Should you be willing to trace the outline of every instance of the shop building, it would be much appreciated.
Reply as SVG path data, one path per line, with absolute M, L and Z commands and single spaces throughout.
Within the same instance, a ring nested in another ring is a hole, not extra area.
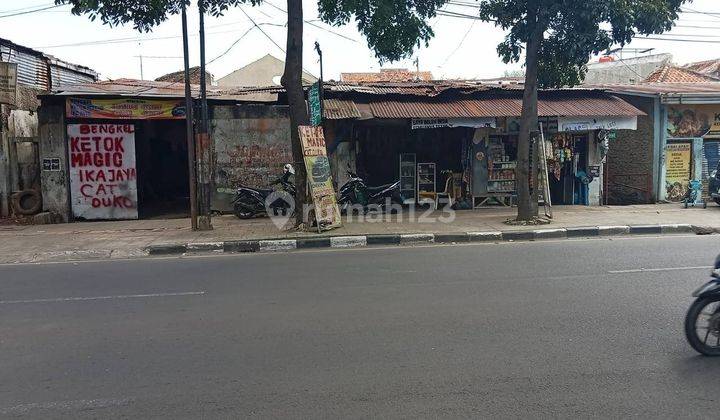
M 402 180 L 403 194 L 409 202 L 436 202 L 443 192 L 478 206 L 492 203 L 511 204 L 515 196 L 517 143 L 522 91 L 517 88 L 466 82 L 429 82 L 358 84 L 331 82 L 325 84 L 324 125 L 333 178 L 339 186 L 347 179 L 347 169 L 362 175 L 371 186 Z M 79 84 L 41 96 L 39 141 L 42 159 L 54 163 L 42 172 L 43 208 L 68 220 L 125 219 L 180 216 L 188 213 L 187 145 L 182 84 L 117 79 L 110 82 Z M 281 174 L 283 165 L 292 161 L 287 103 L 283 88 L 231 88 L 213 87 L 208 90 L 211 139 L 213 143 L 214 211 L 228 211 L 236 186 L 266 187 Z M 643 112 L 622 99 L 599 90 L 567 89 L 540 92 L 539 109 L 545 134 L 551 194 L 555 204 L 601 204 L 603 194 L 602 175 L 608 133 L 635 129 Z
M 708 177 L 720 161 L 720 82 L 714 81 L 693 81 L 677 82 L 651 82 L 634 85 L 604 85 L 600 86 L 636 106 L 648 115 L 639 117 L 637 132 L 620 132 L 610 149 L 607 162 L 610 204 L 629 204 L 660 201 L 679 202 L 684 199 L 690 180 L 701 180 L 706 186 Z

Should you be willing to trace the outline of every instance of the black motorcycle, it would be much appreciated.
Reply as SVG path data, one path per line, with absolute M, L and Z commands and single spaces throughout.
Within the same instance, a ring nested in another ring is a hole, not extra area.
M 296 192 L 295 185 L 290 181 L 290 177 L 296 173 L 291 164 L 286 164 L 284 168 L 284 172 L 283 176 L 271 184 L 271 186 L 279 184 L 281 188 L 280 190 L 268 189 L 260 189 L 241 186 L 236 190 L 236 194 L 232 202 L 234 213 L 239 219 L 249 219 L 255 217 L 272 213 L 272 215 L 286 215 L 293 205 Z
M 403 205 L 403 199 L 400 190 L 400 185 L 399 181 L 393 183 L 375 187 L 371 187 L 366 185 L 363 179 L 351 171 L 346 171 L 350 179 L 339 189 L 338 196 L 338 205 L 343 213 L 354 207 L 361 208 L 365 211 L 372 208 L 381 209 L 389 205 Z
M 695 291 L 692 295 L 696 299 L 688 310 L 685 321 L 685 331 L 686 337 L 690 345 L 697 351 L 706 356 L 720 356 L 720 255 L 715 262 L 714 269 L 711 275 L 713 279 Z

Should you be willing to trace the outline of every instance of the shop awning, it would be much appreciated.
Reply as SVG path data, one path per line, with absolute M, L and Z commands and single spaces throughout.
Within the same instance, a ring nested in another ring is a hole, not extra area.
M 369 103 L 370 110 L 375 118 L 399 119 L 410 118 L 472 118 L 495 117 L 520 117 L 522 108 L 522 100 L 514 98 L 481 98 L 477 99 L 464 99 L 444 102 L 434 101 L 400 101 L 396 100 L 374 101 Z M 615 96 L 603 94 L 590 97 L 542 98 L 538 100 L 538 111 L 540 117 L 623 116 L 640 116 L 646 114 L 620 98 Z

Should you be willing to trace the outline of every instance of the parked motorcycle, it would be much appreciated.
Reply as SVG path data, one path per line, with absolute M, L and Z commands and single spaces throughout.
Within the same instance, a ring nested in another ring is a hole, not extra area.
M 697 351 L 706 356 L 720 356 L 720 256 L 718 256 L 715 262 L 713 271 L 711 275 L 713 279 L 695 291 L 692 295 L 696 299 L 690 307 L 686 316 L 685 323 L 685 334 L 690 345 Z
M 362 178 L 350 171 L 346 171 L 350 179 L 339 189 L 338 196 L 338 204 L 342 213 L 354 206 L 360 206 L 365 210 L 372 207 L 383 208 L 389 204 L 393 204 L 402 205 L 403 199 L 400 190 L 400 185 L 399 181 L 389 184 L 373 187 L 367 186 Z
M 290 177 L 295 174 L 295 170 L 291 164 L 286 164 L 283 170 L 284 172 L 283 176 L 271 184 L 271 187 L 278 184 L 282 187 L 279 191 L 271 188 L 265 189 L 259 189 L 241 186 L 236 190 L 236 194 L 232 202 L 235 215 L 241 219 L 248 219 L 262 215 L 266 215 L 270 212 L 274 215 L 282 214 L 286 215 L 294 202 L 296 192 L 295 185 L 290 181 Z M 267 202 L 270 197 L 271 202 Z

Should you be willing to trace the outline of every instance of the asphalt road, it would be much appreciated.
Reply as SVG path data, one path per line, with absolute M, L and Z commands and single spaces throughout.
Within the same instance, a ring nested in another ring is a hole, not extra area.
M 683 340 L 682 322 L 691 291 L 707 279 L 708 267 L 720 249 L 720 237 L 663 237 L 352 250 L 60 264 L 0 266 L 0 418 L 189 418 L 505 418 L 611 418 L 635 416 L 645 418 L 718 418 L 720 360 L 698 357 Z

